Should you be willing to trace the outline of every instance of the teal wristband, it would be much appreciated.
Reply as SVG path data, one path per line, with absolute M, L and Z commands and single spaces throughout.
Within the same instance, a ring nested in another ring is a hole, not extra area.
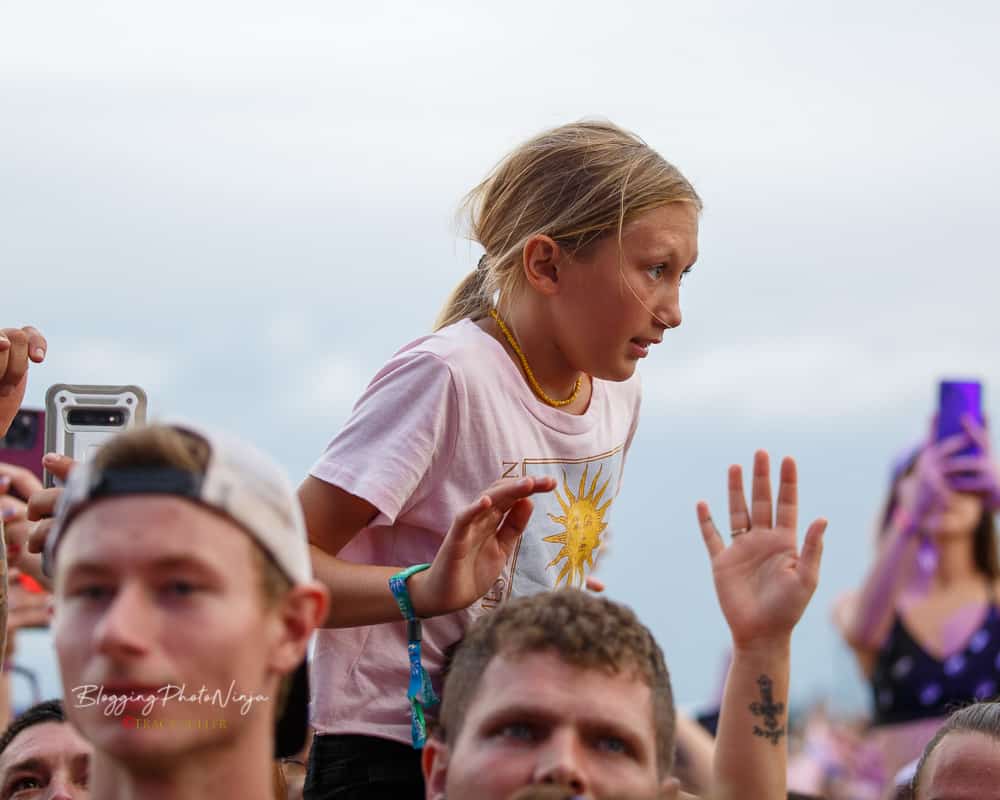
M 422 632 L 421 622 L 415 615 L 406 581 L 413 575 L 429 568 L 431 564 L 421 564 L 409 567 L 390 577 L 389 586 L 404 619 L 407 623 L 408 652 L 410 673 L 407 695 L 411 709 L 411 733 L 414 749 L 421 749 L 426 741 L 426 724 L 423 707 L 437 704 L 439 700 L 434 691 L 428 675 L 422 664 L 421 646 Z

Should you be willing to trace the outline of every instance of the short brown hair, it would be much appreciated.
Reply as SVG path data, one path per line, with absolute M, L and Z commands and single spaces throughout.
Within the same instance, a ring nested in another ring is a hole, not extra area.
M 662 652 L 650 632 L 627 607 L 576 589 L 563 590 L 512 600 L 473 624 L 456 650 L 446 678 L 439 725 L 433 734 L 444 741 L 458 737 L 465 716 L 475 697 L 481 678 L 492 659 L 498 655 L 514 656 L 550 651 L 572 665 L 614 674 L 632 671 L 651 689 L 658 766 L 661 775 L 669 775 L 673 767 L 675 739 L 675 711 L 669 675 Z
M 993 701 L 975 703 L 960 709 L 951 714 L 926 746 L 920 758 L 913 777 L 909 795 L 902 796 L 916 799 L 919 788 L 920 781 L 928 761 L 934 750 L 948 734 L 965 732 L 978 733 L 1000 741 L 1000 702 Z

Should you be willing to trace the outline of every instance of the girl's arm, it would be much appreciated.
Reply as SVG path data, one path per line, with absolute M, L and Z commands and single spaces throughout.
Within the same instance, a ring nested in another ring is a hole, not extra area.
M 397 621 L 401 618 L 399 608 L 388 587 L 389 578 L 399 571 L 399 567 L 356 564 L 339 559 L 335 555 L 376 516 L 377 510 L 372 504 L 333 485 L 309 475 L 299 488 L 298 495 L 302 505 L 309 537 L 315 578 L 327 586 L 331 595 L 330 610 L 325 627 L 347 627 Z M 411 594 L 419 574 L 409 580 Z
M 870 674 L 874 664 L 873 656 L 882 648 L 888 636 L 896 611 L 898 597 L 914 575 L 920 543 L 919 527 L 907 513 L 896 513 L 890 522 L 879 549 L 878 556 L 866 576 L 859 591 L 841 606 L 835 619 L 843 637 L 857 655 L 865 673 Z
M 899 480 L 896 489 L 897 506 L 885 532 L 875 561 L 853 601 L 845 605 L 838 616 L 839 626 L 846 641 L 855 651 L 866 673 L 870 673 L 873 663 L 872 656 L 882 648 L 889 634 L 900 594 L 908 587 L 914 587 L 922 569 L 926 576 L 933 565 L 918 565 L 918 554 L 921 548 L 921 528 L 925 521 L 945 505 L 952 490 L 949 484 L 954 474 L 966 466 L 963 459 L 956 457 L 956 453 L 970 443 L 969 436 L 963 433 L 926 446 L 918 457 L 912 473 Z
M 502 570 L 525 528 L 532 510 L 531 494 L 555 489 L 554 478 L 528 478 L 499 480 L 472 504 L 457 514 L 428 570 L 413 575 L 407 582 L 414 613 L 424 619 L 467 608 L 489 590 Z M 348 627 L 400 621 L 400 610 L 388 586 L 389 578 L 407 565 L 372 565 L 351 563 L 336 557 L 342 548 L 377 515 L 377 509 L 372 504 L 333 485 L 310 476 L 301 485 L 299 491 L 311 543 L 315 576 L 331 591 L 331 610 L 326 621 L 326 627 Z
M 810 525 L 800 554 L 796 542 L 797 512 L 797 480 L 794 460 L 787 458 L 782 463 L 776 512 L 773 524 L 768 454 L 760 450 L 755 456 L 752 496 L 752 513 L 747 510 L 740 468 L 734 465 L 729 472 L 730 529 L 738 532 L 728 547 L 710 517 L 707 503 L 698 503 L 698 519 L 710 557 L 717 597 L 733 638 L 733 657 L 725 686 L 715 747 L 712 800 L 734 800 L 752 797 L 756 800 L 783 800 L 786 796 L 788 695 L 791 634 L 817 586 L 826 520 L 816 520 Z

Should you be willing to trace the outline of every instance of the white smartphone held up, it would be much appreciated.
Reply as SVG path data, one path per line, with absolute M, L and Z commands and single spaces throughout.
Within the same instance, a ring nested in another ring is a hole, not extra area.
M 81 463 L 89 462 L 100 445 L 119 432 L 145 423 L 147 400 L 144 390 L 134 385 L 120 386 L 57 384 L 50 387 L 46 395 L 45 451 L 66 455 Z M 44 485 L 49 488 L 58 484 L 47 469 L 44 474 Z

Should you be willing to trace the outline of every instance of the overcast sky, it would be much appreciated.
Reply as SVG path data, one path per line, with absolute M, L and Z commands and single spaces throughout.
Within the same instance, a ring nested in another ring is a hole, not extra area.
M 715 602 L 692 507 L 702 496 L 722 512 L 726 466 L 749 463 L 756 446 L 799 458 L 804 516 L 830 518 L 822 585 L 796 636 L 794 690 L 799 697 L 826 691 L 848 700 L 853 666 L 827 623 L 832 598 L 858 581 L 870 553 L 870 530 L 893 454 L 923 434 L 941 375 L 979 376 L 986 382 L 988 410 L 997 411 L 1000 278 L 994 264 L 1000 141 L 996 3 L 812 2 L 431 3 L 221 2 L 0 3 L 0 267 L 3 325 L 36 323 L 50 338 L 50 359 L 33 374 L 28 400 L 40 406 L 51 382 L 138 383 L 148 390 L 153 411 L 221 424 L 258 442 L 300 479 L 343 420 L 367 380 L 396 348 L 427 331 L 446 294 L 479 259 L 454 217 L 461 198 L 509 148 L 543 128 L 584 117 L 603 117 L 636 131 L 690 178 L 705 201 L 699 264 L 683 288 L 684 323 L 643 363 L 644 413 L 614 518 L 616 537 L 601 570 L 612 596 L 632 604 L 661 638 L 681 701 L 693 705 L 710 699 L 727 633 Z

